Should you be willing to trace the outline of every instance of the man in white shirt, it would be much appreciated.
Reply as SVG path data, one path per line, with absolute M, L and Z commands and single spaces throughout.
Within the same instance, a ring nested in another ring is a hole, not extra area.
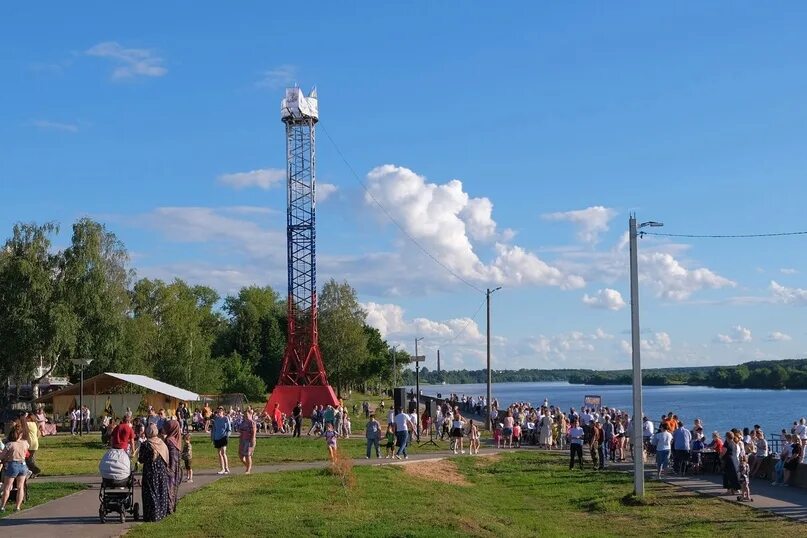
M 406 413 L 403 413 L 400 407 L 395 409 L 394 423 L 396 435 L 396 440 L 398 447 L 398 449 L 393 459 L 400 459 L 401 454 L 405 460 L 408 457 L 406 450 L 409 439 L 409 432 L 414 430 L 415 427 L 410 418 Z
M 577 420 L 573 420 L 569 429 L 568 434 L 570 441 L 570 469 L 571 471 L 574 467 L 575 456 L 577 455 L 580 469 L 583 469 L 583 453 L 582 446 L 583 448 L 584 431 L 582 427 L 580 427 Z
M 802 449 L 802 461 L 805 461 L 805 454 L 807 446 L 807 421 L 803 416 L 799 421 L 799 423 L 795 429 L 795 433 L 801 443 Z
M 80 428 L 80 412 L 78 409 L 74 409 L 70 412 L 71 428 L 71 434 L 76 435 L 78 426 Z

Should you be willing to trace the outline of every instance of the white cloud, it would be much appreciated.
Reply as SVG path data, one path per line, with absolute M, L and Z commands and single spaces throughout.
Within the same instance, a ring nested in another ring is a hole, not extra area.
M 316 190 L 317 202 L 323 202 L 325 201 L 338 191 L 338 187 L 336 185 L 328 183 L 317 183 Z
M 577 275 L 565 273 L 543 261 L 534 254 L 518 246 L 505 244 L 505 238 L 497 232 L 492 216 L 492 204 L 487 198 L 472 198 L 465 192 L 460 180 L 452 180 L 445 184 L 428 183 L 425 178 L 406 168 L 392 165 L 382 165 L 371 170 L 367 177 L 369 193 L 365 197 L 365 202 L 375 208 L 374 199 L 387 209 L 407 233 L 443 264 L 463 278 L 483 284 L 532 285 L 546 285 L 564 288 L 580 288 L 586 283 Z M 480 259 L 472 240 L 488 241 L 495 240 L 496 257 L 488 265 Z
M 788 275 L 792 275 L 800 273 L 797 269 L 793 268 L 781 268 L 780 271 L 783 274 Z
M 595 243 L 598 241 L 600 234 L 608 230 L 610 220 L 616 215 L 616 211 L 611 208 L 607 208 L 603 206 L 593 206 L 585 209 L 562 212 L 556 212 L 542 215 L 544 219 L 552 221 L 566 221 L 572 223 L 578 227 L 577 235 L 578 239 L 586 243 Z
M 112 73 L 111 77 L 116 80 L 127 79 L 141 76 L 148 77 L 161 77 L 167 73 L 163 58 L 155 55 L 153 51 L 146 49 L 128 49 L 112 41 L 97 44 L 85 51 L 86 55 L 95 57 L 108 58 L 117 64 Z
M 605 288 L 598 291 L 596 295 L 592 296 L 585 294 L 582 299 L 583 303 L 594 308 L 599 308 L 617 311 L 627 306 L 619 291 L 609 288 Z
M 752 341 L 752 333 L 750 329 L 738 325 L 733 327 L 730 334 L 717 334 L 715 341 L 722 344 L 728 344 L 747 343 Z
M 640 339 L 640 348 L 643 358 L 656 364 L 666 360 L 669 354 L 672 350 L 672 341 L 670 336 L 667 332 L 661 331 L 659 332 L 652 332 L 648 337 Z M 622 353 L 629 356 L 632 354 L 632 343 L 626 340 L 621 340 L 618 346 Z
M 218 177 L 219 183 L 233 187 L 240 190 L 245 188 L 256 187 L 267 190 L 283 181 L 286 176 L 286 171 L 282 169 L 272 168 L 265 168 L 246 172 L 242 172 L 223 174 Z
M 765 340 L 773 342 L 778 341 L 791 341 L 792 337 L 785 333 L 778 331 L 770 332 Z
M 286 238 L 282 231 L 262 228 L 258 222 L 244 218 L 236 218 L 226 215 L 233 212 L 231 208 L 187 207 L 159 207 L 148 214 L 137 217 L 136 221 L 156 230 L 172 241 L 186 243 L 197 243 L 210 244 L 223 243 L 254 260 L 282 262 L 285 266 Z M 241 211 L 243 217 L 248 215 Z
M 707 289 L 715 289 L 737 286 L 734 282 L 717 274 L 708 268 L 700 267 L 690 268 L 691 261 L 678 258 L 687 252 L 690 246 L 672 243 L 658 243 L 646 237 L 640 246 L 638 256 L 639 274 L 640 280 L 651 288 L 657 297 L 673 301 L 687 300 L 692 294 Z M 555 263 L 561 271 L 579 274 L 587 280 L 602 282 L 610 284 L 627 279 L 629 251 L 628 235 L 625 231 L 613 247 L 606 251 L 594 251 L 590 249 L 572 248 L 564 248 Z
M 297 68 L 293 65 L 286 64 L 267 70 L 262 73 L 260 78 L 255 85 L 260 88 L 277 89 L 289 86 L 295 83 L 297 78 Z
M 415 337 L 424 337 L 424 346 L 438 346 L 442 344 L 462 345 L 477 344 L 485 341 L 485 337 L 481 332 L 477 323 L 472 318 L 455 318 L 444 321 L 437 321 L 422 317 L 406 320 L 403 307 L 395 304 L 381 304 L 373 302 L 369 302 L 362 305 L 367 314 L 366 320 L 368 324 L 378 329 L 384 338 L 401 339 L 406 342 Z
M 79 132 L 79 125 L 71 123 L 56 122 L 47 120 L 38 120 L 32 120 L 28 124 L 39 129 L 66 132 L 75 133 Z
M 787 304 L 803 305 L 807 305 L 807 289 L 797 288 L 791 288 L 781 285 L 775 281 L 771 281 L 770 285 L 770 289 L 776 302 Z
M 662 298 L 674 301 L 681 301 L 689 298 L 694 292 L 706 289 L 717 289 L 725 287 L 735 287 L 736 283 L 715 273 L 707 268 L 688 269 L 669 253 L 658 252 L 641 253 L 639 257 L 640 276 L 656 288 L 657 294 Z

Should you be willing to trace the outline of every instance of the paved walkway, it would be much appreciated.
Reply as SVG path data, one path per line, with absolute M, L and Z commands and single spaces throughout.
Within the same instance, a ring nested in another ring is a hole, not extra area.
M 116 513 L 110 514 L 107 524 L 101 524 L 98 516 L 100 477 L 96 476 L 73 476 L 40 478 L 36 481 L 85 483 L 89 489 L 36 506 L 8 516 L 0 521 L 0 534 L 3 538 L 51 536 L 58 534 L 59 538 L 108 538 L 120 536 L 136 523 L 129 520 L 124 524 L 116 522 Z M 355 459 L 353 465 L 403 465 L 412 462 L 438 460 L 454 455 L 448 451 L 412 454 L 408 460 L 376 459 Z M 329 462 L 318 461 L 303 463 L 293 463 L 258 466 L 253 467 L 253 473 L 268 473 L 326 468 Z M 183 482 L 180 487 L 180 497 L 211 483 L 222 477 L 213 470 L 201 470 L 194 473 L 194 483 Z M 230 476 L 244 474 L 240 464 L 231 468 L 235 471 Z M 140 488 L 135 488 L 135 501 L 141 502 Z M 486 454 L 496 453 L 496 450 L 487 450 Z
M 701 475 L 699 476 L 675 477 L 676 476 L 663 477 L 663 481 L 706 495 L 718 497 L 723 500 L 739 504 L 743 504 L 807 524 L 807 491 L 803 488 L 775 486 L 771 486 L 769 481 L 760 479 L 754 479 L 751 484 L 751 497 L 755 500 L 751 502 L 743 502 L 737 501 L 737 495 L 725 495 L 725 490 L 722 486 L 722 475 Z

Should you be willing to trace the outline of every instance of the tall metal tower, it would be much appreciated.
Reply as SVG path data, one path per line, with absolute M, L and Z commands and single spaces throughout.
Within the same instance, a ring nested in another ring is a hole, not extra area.
M 318 103 L 316 89 L 306 96 L 296 87 L 287 89 L 281 104 L 281 119 L 285 125 L 287 162 L 287 230 L 288 298 L 287 344 L 278 382 L 267 403 L 266 410 L 271 413 L 276 402 L 283 412 L 290 413 L 297 401 L 301 401 L 305 414 L 315 405 L 337 405 L 338 401 L 332 387 L 328 383 L 318 343 L 316 267 L 316 157 L 315 126 L 318 121 Z

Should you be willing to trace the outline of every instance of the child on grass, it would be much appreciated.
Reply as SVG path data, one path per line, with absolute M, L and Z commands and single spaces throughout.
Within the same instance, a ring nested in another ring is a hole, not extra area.
M 328 422 L 326 428 L 325 435 L 324 435 L 329 454 L 330 460 L 333 464 L 336 460 L 337 440 L 337 434 L 334 428 L 333 423 Z
M 193 458 L 191 438 L 190 432 L 183 435 L 183 444 L 181 457 L 186 471 L 186 481 L 193 484 L 192 456 Z
M 388 424 L 385 436 L 386 443 L 385 448 L 385 459 L 392 458 L 394 454 L 395 438 L 394 430 L 392 424 Z

